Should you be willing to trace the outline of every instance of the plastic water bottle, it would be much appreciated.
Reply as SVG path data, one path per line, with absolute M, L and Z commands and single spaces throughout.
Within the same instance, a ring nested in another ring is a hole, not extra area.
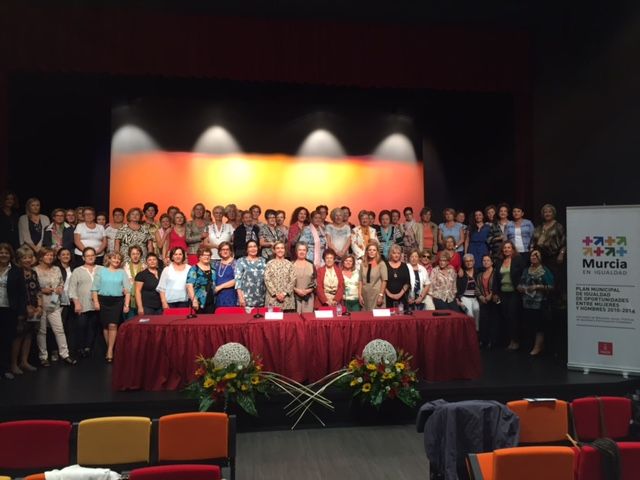
M 403 315 L 404 313 L 404 306 L 403 302 L 399 302 L 397 308 L 397 314 L 399 315 Z
M 274 309 L 275 308 L 271 305 L 269 305 L 268 308 L 268 313 L 271 313 L 269 314 L 273 313 Z
M 343 309 L 343 308 L 341 304 L 339 302 L 336 307 L 336 316 L 340 317 L 341 315 L 342 317 Z

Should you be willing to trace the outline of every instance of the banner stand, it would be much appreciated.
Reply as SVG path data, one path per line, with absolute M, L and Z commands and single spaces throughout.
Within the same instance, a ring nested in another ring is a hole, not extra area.
M 640 323 L 638 319 L 640 312 L 640 205 L 622 206 L 567 207 L 567 256 L 568 368 L 582 370 L 585 375 L 591 372 L 607 372 L 620 373 L 625 379 L 632 375 L 640 375 Z

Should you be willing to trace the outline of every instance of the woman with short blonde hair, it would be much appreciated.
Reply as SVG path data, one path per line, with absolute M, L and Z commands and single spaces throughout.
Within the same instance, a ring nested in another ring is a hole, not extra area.
M 107 347 L 105 359 L 108 363 L 112 362 L 118 327 L 122 320 L 124 314 L 129 313 L 130 297 L 130 282 L 122 267 L 123 255 L 118 252 L 110 252 L 105 257 L 105 268 L 95 271 L 92 289 L 94 308 L 98 313 Z

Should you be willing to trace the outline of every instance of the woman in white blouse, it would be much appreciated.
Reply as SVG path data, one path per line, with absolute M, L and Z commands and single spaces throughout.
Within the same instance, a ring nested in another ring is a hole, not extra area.
M 357 311 L 361 311 L 361 306 L 359 300 L 359 296 L 358 291 L 360 278 L 359 271 L 356 267 L 356 259 L 351 253 L 343 257 L 341 269 L 344 281 L 344 299 L 346 308 L 350 312 Z
M 170 253 L 169 257 L 171 261 L 170 265 L 163 270 L 160 277 L 157 289 L 160 295 L 163 309 L 174 308 L 184 308 L 189 306 L 186 283 L 188 273 L 190 268 L 186 261 L 187 257 L 185 250 L 180 247 L 175 247 Z
M 96 252 L 96 263 L 100 265 L 103 261 L 103 257 L 107 246 L 107 239 L 104 227 L 96 223 L 95 219 L 96 215 L 93 207 L 85 207 L 83 212 L 84 216 L 84 222 L 78 224 L 75 229 L 74 233 L 75 255 L 75 266 L 82 265 L 82 253 L 86 247 L 92 247 Z
M 418 250 L 413 249 L 409 255 L 409 265 L 410 287 L 408 299 L 409 308 L 413 310 L 435 310 L 432 298 L 429 293 L 431 282 L 426 268 L 419 263 L 420 256 Z
M 325 229 L 327 238 L 327 248 L 333 249 L 336 254 L 336 263 L 340 264 L 342 258 L 343 258 L 348 254 L 351 243 L 351 229 L 344 219 L 344 212 L 342 208 L 333 208 L 330 214 L 330 217 L 333 223 L 326 225 Z
M 214 260 L 219 260 L 220 258 L 218 251 L 219 245 L 223 242 L 232 242 L 234 229 L 231 224 L 222 222 L 225 211 L 224 206 L 219 205 L 212 208 L 212 216 L 213 220 L 206 230 L 207 236 L 204 240 L 202 245 L 209 248 L 212 254 L 211 259 Z

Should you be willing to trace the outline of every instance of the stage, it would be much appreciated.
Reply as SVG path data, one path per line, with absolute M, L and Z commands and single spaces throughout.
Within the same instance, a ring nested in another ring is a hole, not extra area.
M 35 418 L 53 418 L 77 420 L 94 416 L 121 415 L 142 415 L 155 417 L 165 414 L 196 409 L 196 403 L 179 391 L 147 391 L 119 392 L 112 389 L 112 367 L 99 358 L 81 360 L 74 368 L 59 363 L 31 374 L 26 374 L 11 381 L 3 381 L 0 399 L 0 420 Z M 494 399 L 502 401 L 531 396 L 555 397 L 567 400 L 586 395 L 624 395 L 640 388 L 640 378 L 624 379 L 621 375 L 603 374 L 585 374 L 567 370 L 564 364 L 550 356 L 532 358 L 525 352 L 512 353 L 501 351 L 482 351 L 483 373 L 479 379 L 442 382 L 421 382 L 420 386 L 423 402 L 443 397 L 450 401 L 469 399 Z M 380 412 L 355 407 L 346 393 L 339 390 L 329 390 L 328 395 L 336 406 L 336 412 L 318 411 L 328 426 L 341 426 L 412 423 L 415 418 L 415 411 L 400 405 L 384 406 Z M 268 400 L 260 399 L 257 406 L 260 416 L 255 419 L 239 411 L 239 431 L 253 431 L 289 428 L 293 422 L 281 412 L 286 398 L 275 395 Z M 297 428 L 306 428 L 319 426 L 312 418 L 308 418 Z

